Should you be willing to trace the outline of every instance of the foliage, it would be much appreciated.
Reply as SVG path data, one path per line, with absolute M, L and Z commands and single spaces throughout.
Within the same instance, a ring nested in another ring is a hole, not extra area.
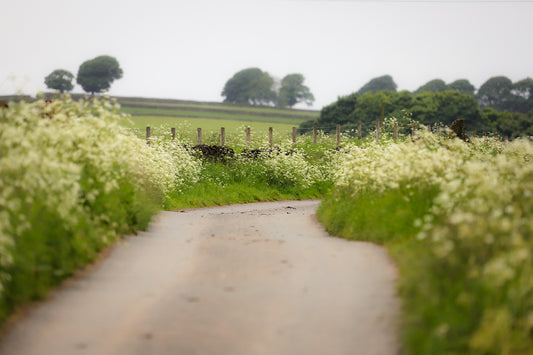
M 248 68 L 238 72 L 231 78 L 227 81 L 221 94 L 221 95 L 225 97 L 224 102 L 240 104 L 261 105 L 266 105 L 273 104 L 276 100 L 276 93 L 273 88 L 274 84 L 273 78 L 267 73 L 258 68 Z
M 351 121 L 349 117 L 354 110 L 357 104 L 360 95 L 354 92 L 353 94 L 341 97 L 340 96 L 336 102 L 324 107 L 320 112 L 320 116 L 317 122 L 320 126 L 340 124 L 342 125 L 347 123 Z
M 497 110 L 502 111 L 506 110 L 513 112 L 527 113 L 533 109 L 533 79 L 529 78 L 526 78 L 514 83 L 508 78 L 504 76 L 499 76 L 497 77 L 493 77 L 486 81 L 480 88 L 477 94 L 479 100 L 480 106 L 484 108 L 491 107 Z
M 512 87 L 513 86 L 512 81 L 508 78 L 504 76 L 500 76 L 496 77 L 493 77 L 487 80 L 479 89 L 477 94 L 479 101 L 481 107 L 492 107 L 498 110 L 503 110 L 507 108 L 506 103 L 510 98 Z
M 114 80 L 122 78 L 123 72 L 119 65 L 118 61 L 113 57 L 104 55 L 84 62 L 80 65 L 77 76 L 77 82 L 86 92 L 91 94 L 103 92 L 109 89 Z
M 196 180 L 200 165 L 179 144 L 154 141 L 149 147 L 146 142 L 132 136 L 117 123 L 121 116 L 116 105 L 108 101 L 90 100 L 72 101 L 69 95 L 50 103 L 40 100 L 32 103 L 10 102 L 8 109 L 0 109 L 0 169 L 2 176 L 0 183 L 0 320 L 4 319 L 19 303 L 44 296 L 49 288 L 94 258 L 98 251 L 122 235 L 146 227 L 152 214 L 161 206 L 169 192 L 179 190 L 184 184 Z
M 57 90 L 61 93 L 67 92 L 72 90 L 73 86 L 72 82 L 74 75 L 68 71 L 60 69 L 55 70 L 46 77 L 45 78 L 45 83 L 48 88 Z
M 449 89 L 445 82 L 441 79 L 435 79 L 428 82 L 417 89 L 414 93 L 416 94 L 427 91 L 434 92 L 441 92 Z
M 497 116 L 494 127 L 501 135 L 510 139 L 521 137 L 529 137 L 533 136 L 533 110 L 528 113 L 529 114 L 525 114 L 514 112 L 499 112 Z
M 274 149 L 257 149 L 246 151 L 231 158 L 223 161 L 203 160 L 201 171 L 197 182 L 190 184 L 180 191 L 170 195 L 166 207 L 171 209 L 219 205 L 225 204 L 288 199 L 319 198 L 331 187 L 333 175 L 338 159 L 334 151 L 329 150 L 322 146 L 317 148 L 310 154 L 298 149 L 294 150 L 285 147 Z
M 471 96 L 475 96 L 475 94 L 476 88 L 466 79 L 459 79 L 447 85 L 449 90 L 456 90 L 464 94 L 470 95 Z
M 489 128 L 489 122 L 483 122 L 480 110 L 476 100 L 472 96 L 455 91 L 445 91 L 436 93 L 426 92 L 422 92 L 414 97 L 413 105 L 410 109 L 413 115 L 413 119 L 427 125 L 441 124 L 447 126 L 457 119 L 463 119 L 468 130 L 481 130 Z
M 346 147 L 335 181 L 335 188 L 320 208 L 319 217 L 329 230 L 351 239 L 362 239 L 385 243 L 400 267 L 400 294 L 403 300 L 404 317 L 402 325 L 406 354 L 533 354 L 533 341 L 531 337 L 533 306 L 533 281 L 530 276 L 533 271 L 533 200 L 531 196 L 533 189 L 533 144 L 527 140 L 516 140 L 506 145 L 492 138 L 472 139 L 471 143 L 436 136 L 421 130 L 416 139 L 394 144 L 386 140 L 380 144 L 367 142 L 364 149 L 354 146 Z
M 298 73 L 286 75 L 281 81 L 281 85 L 279 90 L 278 99 L 278 106 L 283 107 L 292 107 L 298 103 L 305 102 L 309 106 L 311 106 L 315 99 L 309 88 L 303 84 L 305 79 L 303 75 Z
M 464 119 L 468 130 L 486 130 L 490 129 L 492 122 L 486 120 L 486 116 L 482 116 L 476 100 L 472 96 L 455 91 L 433 92 L 425 91 L 415 95 L 407 91 L 396 92 L 390 91 L 379 91 L 375 93 L 368 92 L 364 94 L 355 93 L 351 95 L 339 98 L 336 102 L 323 108 L 317 121 L 313 123 L 305 122 L 300 128 L 306 128 L 315 124 L 320 127 L 324 127 L 325 132 L 334 130 L 336 124 L 341 124 L 344 128 L 355 127 L 358 122 L 362 123 L 363 133 L 367 133 L 374 129 L 376 120 L 380 118 L 383 110 L 385 117 L 394 116 L 404 111 L 411 112 L 413 120 L 426 125 L 450 125 L 455 119 Z
M 511 92 L 513 96 L 513 107 L 509 109 L 516 112 L 526 113 L 533 110 L 533 78 L 527 78 L 514 83 Z
M 397 91 L 397 85 L 393 79 L 390 75 L 385 75 L 383 76 L 374 78 L 360 88 L 358 92 L 360 94 L 364 94 L 368 92 L 375 93 L 379 91 Z

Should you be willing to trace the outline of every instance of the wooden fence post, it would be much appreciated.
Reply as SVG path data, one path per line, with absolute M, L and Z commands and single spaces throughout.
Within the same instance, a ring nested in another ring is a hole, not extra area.
M 414 124 L 412 126 L 412 137 L 414 138 L 416 134 L 417 126 L 418 125 Z
M 394 139 L 397 141 L 399 137 L 398 136 L 398 123 L 396 120 L 394 123 Z
M 441 133 L 441 128 L 439 125 L 437 128 L 437 135 L 440 139 Z
M 313 144 L 316 144 L 317 142 L 317 126 L 313 126 Z
M 358 139 L 361 140 L 362 138 L 362 123 L 360 122 L 359 121 L 357 130 L 358 132 Z
M 202 144 L 202 130 L 201 128 L 197 128 L 197 143 L 198 145 Z
M 431 126 L 429 125 L 427 125 L 427 129 L 428 133 L 431 133 L 432 131 Z
M 176 128 L 171 128 L 171 139 L 174 140 L 175 140 L 176 132 Z
M 296 143 L 297 133 L 297 129 L 296 127 L 292 127 L 292 142 L 293 148 L 295 147 Z
M 269 127 L 269 147 L 272 148 L 273 146 L 273 128 L 271 127 Z
M 225 132 L 225 128 L 223 127 L 221 127 L 221 146 L 225 146 L 226 137 Z
M 340 124 L 337 124 L 336 127 L 336 144 L 338 148 L 340 145 Z
M 150 144 L 151 130 L 149 126 L 147 126 L 146 129 L 146 141 L 149 146 Z
M 250 127 L 246 127 L 246 139 L 247 147 L 249 148 L 251 145 L 251 129 Z
M 376 142 L 378 142 L 379 144 L 380 138 L 380 121 L 378 118 L 376 121 Z

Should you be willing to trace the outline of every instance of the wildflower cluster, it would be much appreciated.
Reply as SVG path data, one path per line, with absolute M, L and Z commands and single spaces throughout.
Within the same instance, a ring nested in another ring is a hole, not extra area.
M 346 149 L 341 167 L 335 176 L 338 191 L 348 192 L 346 197 L 335 195 L 339 201 L 345 198 L 353 199 L 366 194 L 376 199 L 388 194 L 399 194 L 415 208 L 417 198 L 428 198 L 422 191 L 438 191 L 432 195 L 426 211 L 418 218 L 410 222 L 416 229 L 410 253 L 402 249 L 401 255 L 410 255 L 409 270 L 403 272 L 402 289 L 406 311 L 415 313 L 408 316 L 412 337 L 424 338 L 423 345 L 411 346 L 412 353 L 467 353 L 478 354 L 533 353 L 533 342 L 530 335 L 533 329 L 533 253 L 533 145 L 528 139 L 521 139 L 505 144 L 493 138 L 473 138 L 470 144 L 460 140 L 441 137 L 419 130 L 416 139 L 396 144 L 368 143 L 363 148 L 352 146 Z M 373 207 L 369 204 L 358 208 Z
M 0 108 L 0 319 L 16 304 L 33 297 L 49 284 L 53 284 L 96 255 L 97 250 L 108 244 L 119 235 L 146 226 L 152 213 L 157 210 L 170 190 L 194 180 L 200 168 L 199 163 L 176 143 L 155 142 L 149 146 L 120 127 L 117 122 L 121 117 L 116 104 L 108 100 L 90 99 L 74 102 L 68 95 L 52 102 L 43 101 L 10 103 L 8 108 Z

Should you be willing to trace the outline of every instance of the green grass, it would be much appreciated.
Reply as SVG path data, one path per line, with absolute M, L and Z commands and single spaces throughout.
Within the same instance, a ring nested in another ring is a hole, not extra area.
M 178 117 L 201 118 L 223 119 L 241 121 L 249 121 L 266 122 L 291 124 L 296 126 L 303 122 L 307 120 L 305 118 L 289 117 L 268 116 L 254 115 L 247 112 L 243 114 L 207 111 L 192 111 L 177 109 L 164 109 L 129 107 L 122 107 L 121 111 L 128 114 L 135 115 L 141 115 Z
M 129 128 L 136 128 L 143 129 L 149 126 L 153 128 L 160 128 L 169 129 L 173 127 L 178 128 L 189 129 L 195 132 L 197 128 L 201 128 L 206 131 L 220 132 L 220 128 L 224 127 L 227 132 L 232 131 L 236 131 L 247 126 L 252 128 L 252 134 L 256 131 L 261 131 L 268 132 L 268 127 L 273 127 L 274 131 L 291 132 L 293 127 L 298 125 L 283 123 L 262 122 L 254 121 L 245 121 L 226 119 L 192 118 L 176 117 L 150 116 L 133 116 L 126 120 L 122 121 L 122 125 Z
M 319 111 L 307 110 L 285 109 L 266 107 L 244 106 L 219 103 L 195 102 L 169 100 L 147 99 L 123 99 L 119 98 L 118 101 L 123 107 L 140 106 L 147 106 L 159 108 L 193 110 L 203 110 L 237 112 L 246 112 L 254 114 L 260 113 L 262 114 L 290 116 L 299 116 L 302 118 L 313 119 L 318 117 Z
M 435 276 L 426 272 L 427 260 L 425 248 L 415 237 L 421 229 L 414 222 L 428 214 L 438 192 L 437 188 L 413 189 L 408 191 L 399 189 L 390 190 L 380 193 L 373 191 L 364 191 L 353 196 L 349 191 L 335 190 L 328 194 L 317 211 L 319 220 L 331 234 L 351 240 L 365 240 L 385 246 L 398 267 L 400 275 L 399 290 L 403 303 L 401 331 L 406 354 L 442 354 L 446 346 L 446 338 L 439 339 L 435 334 L 427 334 L 428 325 L 432 322 L 438 322 L 443 319 L 437 312 L 453 312 L 454 323 L 449 326 L 462 329 L 461 323 L 466 324 L 464 317 L 455 309 L 456 299 L 449 299 L 446 303 L 434 296 L 444 296 L 438 291 L 438 287 L 450 287 L 454 283 L 449 274 L 452 270 L 444 270 L 436 282 L 427 280 Z M 425 279 L 424 286 L 431 285 L 429 289 L 420 286 Z M 427 323 L 418 324 L 422 317 Z M 456 355 L 462 352 L 451 352 Z M 438 303 L 442 307 L 434 307 Z M 447 279 L 451 282 L 441 282 Z
M 265 201 L 311 199 L 321 198 L 332 186 L 332 181 L 317 181 L 304 188 L 299 178 L 283 179 L 273 179 L 261 160 L 249 159 L 231 159 L 226 162 L 217 162 L 203 161 L 203 169 L 199 181 L 171 194 L 165 205 L 165 209 L 173 210 L 184 208 L 190 208 Z M 312 159 L 311 164 L 320 164 L 319 159 Z

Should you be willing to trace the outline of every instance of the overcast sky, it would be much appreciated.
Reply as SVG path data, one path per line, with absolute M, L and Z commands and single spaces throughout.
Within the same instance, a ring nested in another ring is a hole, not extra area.
M 316 100 L 313 108 L 318 109 L 336 100 L 338 96 L 350 94 L 375 77 L 390 73 L 400 89 L 414 90 L 431 79 L 440 78 L 448 83 L 460 78 L 469 79 L 477 88 L 491 76 L 504 75 L 514 81 L 533 76 L 533 1 L 371 1 L 249 0 L 245 1 L 117 0 L 21 0 L 4 2 L 0 14 L 1 51 L 0 56 L 0 96 L 21 91 L 31 95 L 46 90 L 43 78 L 56 69 L 65 69 L 76 75 L 81 63 L 100 55 L 111 55 L 117 59 L 124 72 L 123 78 L 114 82 L 110 90 L 110 95 L 171 98 L 207 101 L 222 101 L 221 92 L 226 81 L 242 68 L 257 67 L 280 79 L 288 73 L 302 73 Z M 73 92 L 83 92 L 78 84 Z

